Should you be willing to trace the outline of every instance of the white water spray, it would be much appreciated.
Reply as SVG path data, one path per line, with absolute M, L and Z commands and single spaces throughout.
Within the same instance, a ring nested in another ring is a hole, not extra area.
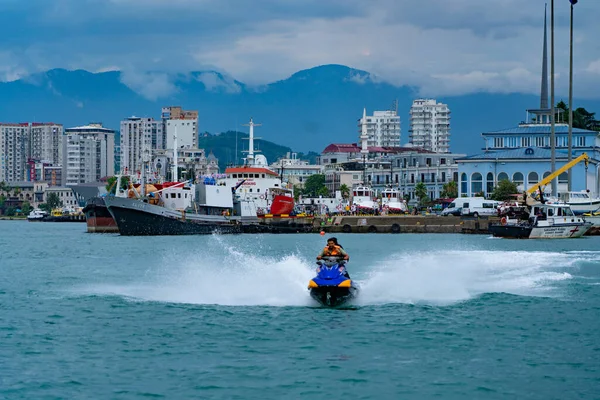
M 445 305 L 468 300 L 486 293 L 506 293 L 525 296 L 561 296 L 561 281 L 570 280 L 579 263 L 600 260 L 600 252 L 573 252 L 561 253 L 514 251 L 436 251 L 393 254 L 382 260 L 369 260 L 370 265 L 353 260 L 348 267 L 351 275 L 360 285 L 360 294 L 354 304 L 361 306 L 399 303 Z M 137 300 L 197 304 L 214 304 L 232 306 L 317 306 L 307 291 L 307 283 L 314 275 L 314 255 L 306 256 L 298 248 L 294 254 L 284 255 L 275 250 L 271 256 L 269 247 L 254 239 L 242 244 L 231 245 L 224 237 L 216 235 L 211 238 L 209 247 L 166 255 L 146 269 L 144 277 L 131 284 L 113 285 L 108 284 L 84 288 L 84 292 L 89 293 L 121 296 Z

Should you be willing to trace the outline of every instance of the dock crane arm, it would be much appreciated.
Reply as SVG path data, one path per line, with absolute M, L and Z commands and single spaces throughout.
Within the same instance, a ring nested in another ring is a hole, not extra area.
M 533 193 L 538 190 L 550 183 L 554 179 L 564 172 L 570 169 L 583 160 L 587 169 L 589 161 L 589 157 L 587 153 L 583 153 L 578 157 L 574 159 L 555 171 L 539 182 L 527 189 L 526 193 L 528 197 L 532 197 Z

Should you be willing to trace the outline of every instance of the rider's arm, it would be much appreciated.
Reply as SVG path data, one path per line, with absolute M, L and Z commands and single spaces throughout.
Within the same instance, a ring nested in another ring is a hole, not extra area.
M 339 250 L 342 255 L 344 260 L 348 260 L 349 259 L 349 255 L 348 254 L 343 248 L 339 248 Z

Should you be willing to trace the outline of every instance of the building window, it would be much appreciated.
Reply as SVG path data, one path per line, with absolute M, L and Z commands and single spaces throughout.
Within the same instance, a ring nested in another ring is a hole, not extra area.
M 539 179 L 537 172 L 530 172 L 528 175 L 528 177 L 527 182 L 528 186 L 534 185 L 534 184 L 538 183 Z
M 563 172 L 563 173 L 559 175 L 558 179 L 558 183 L 560 184 L 564 184 L 568 183 L 568 174 L 567 172 Z
M 440 161 L 440 165 L 446 165 L 446 158 L 441 158 Z
M 494 147 L 496 148 L 500 148 L 504 147 L 504 138 L 500 137 L 496 137 L 495 139 L 494 137 Z
M 502 171 L 499 175 L 498 173 L 498 182 L 502 181 L 503 180 L 509 180 L 509 178 L 507 174 L 503 172 Z
M 467 174 L 466 173 L 462 173 L 461 176 L 461 194 L 468 194 L 467 178 Z
M 486 192 L 487 194 L 491 194 L 493 191 L 495 186 L 494 183 L 494 177 L 493 173 L 489 172 L 486 177 Z
M 575 146 L 578 147 L 585 147 L 585 137 L 583 136 L 578 136 L 574 139 L 576 139 L 576 143 Z
M 441 181 L 445 183 L 446 181 L 446 174 L 445 172 L 441 172 Z
M 518 186 L 519 186 L 523 185 L 524 181 L 524 177 L 522 173 L 518 172 L 517 172 L 513 174 L 513 182 Z
M 473 173 L 471 177 L 471 193 L 474 195 L 483 191 L 482 180 L 482 175 L 479 173 Z

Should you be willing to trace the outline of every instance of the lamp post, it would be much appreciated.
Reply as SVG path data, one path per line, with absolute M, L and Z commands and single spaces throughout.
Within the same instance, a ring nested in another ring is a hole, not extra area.
M 570 0 L 570 45 L 569 78 L 569 117 L 568 140 L 568 161 L 572 161 L 572 140 L 573 118 L 573 14 L 574 6 L 579 0 Z M 572 169 L 568 169 L 568 191 L 572 191 Z M 587 181 L 587 175 L 586 177 L 586 183 Z
M 553 173 L 556 169 L 555 141 L 555 99 L 554 58 L 554 0 L 551 0 L 551 59 L 550 64 L 551 70 L 550 74 L 551 90 L 551 116 L 550 114 L 551 122 L 551 133 L 550 137 L 551 153 L 551 170 Z M 553 179 L 551 184 L 552 192 L 552 196 L 557 197 L 557 179 Z

